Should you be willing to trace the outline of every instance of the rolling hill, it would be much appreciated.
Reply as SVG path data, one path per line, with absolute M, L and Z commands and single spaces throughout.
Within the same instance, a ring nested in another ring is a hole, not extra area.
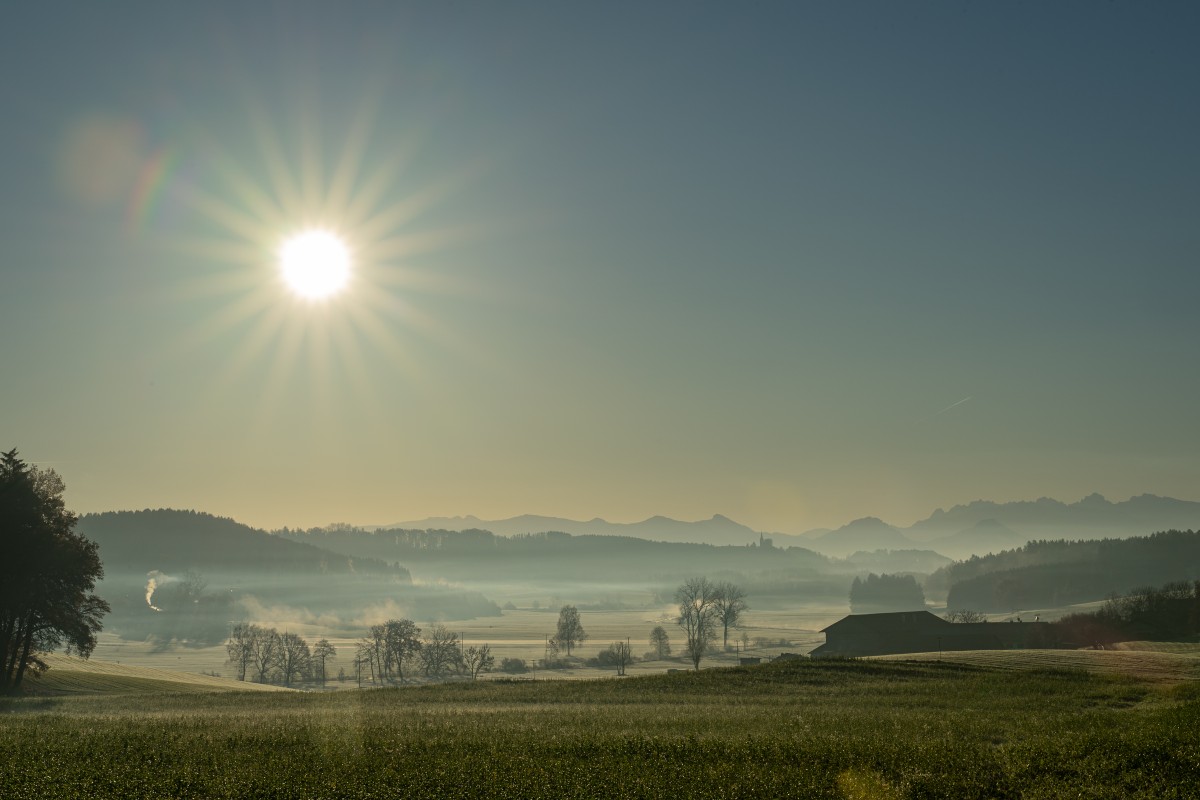
M 128 572 L 144 574 L 154 570 L 166 573 L 193 571 L 230 573 L 334 575 L 376 575 L 408 581 L 409 575 L 403 568 L 378 559 L 350 557 L 306 543 L 286 540 L 228 519 L 193 511 L 161 509 L 155 510 L 108 512 L 81 516 L 77 526 L 77 532 L 98 543 L 107 573 Z
M 293 690 L 273 685 L 239 681 L 227 678 L 144 667 L 138 667 L 74 657 L 53 653 L 41 657 L 51 667 L 40 676 L 28 676 L 23 684 L 24 693 L 35 695 L 95 695 L 99 694 L 184 693 L 244 691 L 261 692 L 292 692 Z

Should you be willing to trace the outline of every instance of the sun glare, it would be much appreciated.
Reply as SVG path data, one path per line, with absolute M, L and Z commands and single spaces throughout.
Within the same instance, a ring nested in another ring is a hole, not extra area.
M 291 290 L 301 297 L 314 300 L 327 298 L 336 294 L 346 286 L 350 275 L 350 259 L 349 250 L 341 239 L 329 231 L 316 229 L 303 232 L 285 241 L 280 250 L 280 268 L 284 279 Z

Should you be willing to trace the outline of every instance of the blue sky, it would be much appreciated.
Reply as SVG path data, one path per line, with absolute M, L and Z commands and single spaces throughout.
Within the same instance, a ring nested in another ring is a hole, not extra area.
M 720 512 L 763 529 L 793 531 L 872 514 L 902 524 L 957 502 L 1151 492 L 1195 499 L 1200 460 L 1194 321 L 1197 275 L 1199 13 L 1192 4 L 779 3 L 738 11 L 716 4 L 113 4 L 30 4 L 11 12 L 0 39 L 0 238 L 0 336 L 2 444 L 61 471 L 76 509 L 192 507 L 267 526 L 384 522 L 433 514 L 706 517 Z M 273 253 L 285 236 L 313 223 L 339 230 L 355 255 L 353 291 L 318 307 L 295 302 L 278 282 Z

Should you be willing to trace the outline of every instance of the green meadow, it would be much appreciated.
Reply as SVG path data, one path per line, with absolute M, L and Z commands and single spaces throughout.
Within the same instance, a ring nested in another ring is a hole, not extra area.
M 129 797 L 380 798 L 391 797 L 534 798 L 595 797 L 1052 798 L 1195 797 L 1200 781 L 1200 684 L 1178 671 L 1098 670 L 929 660 L 793 661 L 745 667 L 589 681 L 488 681 L 326 693 L 212 691 L 81 692 L 0 700 L 0 798 Z M 1137 653 L 1138 663 L 1152 666 L 1159 654 Z

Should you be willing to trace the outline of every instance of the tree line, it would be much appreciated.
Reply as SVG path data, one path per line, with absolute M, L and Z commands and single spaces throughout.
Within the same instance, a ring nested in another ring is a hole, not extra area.
M 278 683 L 289 687 L 299 681 L 315 680 L 324 686 L 327 676 L 327 662 L 336 656 L 336 648 L 325 639 L 321 639 L 311 648 L 306 640 L 297 634 L 248 623 L 238 623 L 232 626 L 226 646 L 228 662 L 235 671 L 236 679 L 244 681 L 250 678 L 261 683 Z
M 697 670 L 704 655 L 716 648 L 716 640 L 719 632 L 722 650 L 728 646 L 729 631 L 740 627 L 743 613 L 749 609 L 744 589 L 730 582 L 714 582 L 705 577 L 687 579 L 676 591 L 673 598 L 679 614 L 673 619 L 685 637 L 684 654 Z M 578 610 L 574 606 L 566 605 L 560 611 L 556 634 L 547 640 L 547 661 L 555 661 L 563 648 L 569 657 L 573 649 L 588 638 L 582 626 Z M 634 660 L 629 639 L 614 642 L 596 657 L 596 666 L 615 666 L 619 675 L 624 675 L 626 667 Z M 648 654 L 660 660 L 671 654 L 670 637 L 661 625 L 651 631 L 649 642 L 652 649 Z
M 906 610 L 920 610 L 925 608 L 925 598 L 924 593 L 913 575 L 909 574 L 894 575 L 869 573 L 865 579 L 855 577 L 852 582 L 849 594 L 849 600 L 852 613 L 867 613 Z
M 425 632 L 410 619 L 392 619 L 370 627 L 366 636 L 357 642 L 351 665 L 358 686 L 404 683 L 418 673 L 431 680 L 464 677 L 474 679 L 495 669 L 496 661 L 488 644 L 467 647 L 458 634 L 437 623 Z M 248 623 L 234 624 L 226 645 L 228 660 L 238 680 L 253 680 L 291 686 L 300 681 L 326 682 L 327 662 L 336 657 L 336 649 L 324 638 L 311 648 L 302 636 Z M 675 597 L 679 613 L 675 620 L 685 637 L 684 653 L 698 670 L 702 657 L 716 647 L 720 635 L 722 648 L 727 646 L 729 631 L 741 625 L 743 612 L 748 609 L 744 590 L 729 582 L 713 582 L 701 577 L 690 579 L 678 588 Z M 575 605 L 561 607 L 555 633 L 547 638 L 546 667 L 563 666 L 560 657 L 564 650 L 567 657 L 589 637 Z M 595 666 L 615 668 L 619 676 L 635 661 L 630 640 L 614 642 L 591 660 Z M 672 654 L 669 634 L 661 625 L 650 631 L 648 657 L 663 659 Z M 500 666 L 504 672 L 521 673 L 529 668 L 523 659 L 505 658 Z
M 481 674 L 491 671 L 496 663 L 489 644 L 467 647 L 459 635 L 440 624 L 433 625 L 423 638 L 421 629 L 410 619 L 392 619 L 371 627 L 367 636 L 357 643 L 354 661 L 355 675 L 360 685 L 365 678 L 381 684 L 406 681 L 404 670 L 406 664 L 413 670 L 419 670 L 426 678 L 440 679 L 455 676 L 465 676 L 475 679 Z
M 458 635 L 441 625 L 434 625 L 423 638 L 420 628 L 408 619 L 393 619 L 370 627 L 368 635 L 357 642 L 351 664 L 354 676 L 360 687 L 366 682 L 381 685 L 406 681 L 405 668 L 421 671 L 428 678 L 444 678 L 455 675 L 475 678 L 493 668 L 495 661 L 488 645 L 464 647 Z M 337 650 L 327 639 L 321 639 L 311 648 L 304 638 L 296 634 L 244 622 L 233 625 L 226 646 L 228 661 L 238 679 L 291 686 L 300 681 L 317 682 L 324 687 L 327 679 L 328 662 L 336 658 Z M 348 678 L 343 667 L 339 672 L 339 680 Z
M 1097 611 L 1070 614 L 1056 622 L 1063 639 L 1078 645 L 1104 646 L 1121 641 L 1194 641 L 1200 633 L 1200 581 L 1168 583 L 1160 587 L 1142 587 L 1122 596 L 1111 596 Z
M 947 605 L 952 608 L 972 608 L 987 611 L 1009 611 L 1022 608 L 1059 606 L 1094 600 L 1112 593 L 1130 593 L 1141 587 L 1194 579 L 1193 565 L 1200 561 L 1200 531 L 1169 530 L 1149 535 L 1124 539 L 1077 541 L 1033 541 L 1018 549 L 970 559 L 941 568 L 926 579 L 925 587 L 932 595 L 947 591 Z

